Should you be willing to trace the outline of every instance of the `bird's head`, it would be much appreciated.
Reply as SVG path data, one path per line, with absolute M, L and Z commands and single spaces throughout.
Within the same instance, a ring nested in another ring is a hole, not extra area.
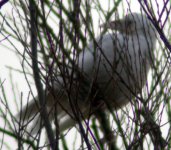
M 131 13 L 127 15 L 122 19 L 116 20 L 115 21 L 111 21 L 102 25 L 102 27 L 107 27 L 105 28 L 110 29 L 118 31 L 122 33 L 129 34 L 145 33 L 145 31 L 147 35 L 150 34 L 153 36 L 153 33 L 155 36 L 155 31 L 151 23 L 148 18 L 144 15 L 139 13 Z

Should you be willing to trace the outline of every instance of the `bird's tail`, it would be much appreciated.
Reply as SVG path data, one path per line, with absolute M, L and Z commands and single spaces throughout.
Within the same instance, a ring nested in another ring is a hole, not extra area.
M 32 100 L 26 104 L 16 116 L 15 116 L 17 120 L 17 124 L 22 122 L 22 124 L 27 125 L 28 123 L 29 127 L 29 133 L 34 134 L 38 133 L 39 129 L 40 129 L 43 127 L 43 123 L 41 117 L 40 118 L 40 113 L 41 109 L 37 100 L 37 98 L 33 99 L 35 100 Z M 65 96 L 61 96 L 60 101 L 64 109 L 62 107 L 58 107 L 57 110 L 58 110 L 56 114 L 58 114 L 57 119 L 58 117 L 59 124 L 59 128 L 60 132 L 62 132 L 69 128 L 74 126 L 76 124 L 75 120 L 70 117 L 67 113 L 71 113 L 71 109 L 70 108 L 69 103 L 66 96 L 64 95 Z M 48 113 L 49 115 L 49 120 L 51 121 L 55 118 L 54 114 L 55 109 L 54 108 L 55 102 L 54 98 L 51 94 L 47 94 L 46 98 L 47 100 L 47 105 L 46 103 Z
M 32 117 L 39 113 L 39 105 L 36 97 L 35 99 L 28 102 L 21 110 L 16 116 L 15 114 L 15 118 L 16 118 L 18 122 L 20 121 L 24 122 L 29 120 L 33 118 Z

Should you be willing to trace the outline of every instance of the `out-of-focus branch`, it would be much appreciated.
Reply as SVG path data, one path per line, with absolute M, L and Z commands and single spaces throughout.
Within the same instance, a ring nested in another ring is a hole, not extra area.
M 48 117 L 47 108 L 46 110 L 45 94 L 43 90 L 43 87 L 40 79 L 40 75 L 39 73 L 40 71 L 38 67 L 37 54 L 37 33 L 36 35 L 37 30 L 37 26 L 36 21 L 37 23 L 36 16 L 36 11 L 35 7 L 33 3 L 33 0 L 29 0 L 30 12 L 30 20 L 31 30 L 30 28 L 31 36 L 31 40 L 32 58 L 32 63 L 34 78 L 38 94 L 38 97 L 41 110 L 40 113 L 43 120 L 43 122 L 45 126 L 48 137 L 49 142 L 52 149 L 55 150 L 56 148 L 55 140 L 53 132 L 50 121 L 49 121 Z
M 18 136 L 10 131 L 0 128 L 0 132 L 1 132 L 7 135 L 16 139 L 18 139 Z M 36 150 L 36 147 L 32 141 L 28 139 L 23 138 L 19 139 L 24 143 L 26 143 L 30 145 L 31 147 L 32 148 L 34 149 L 32 150 Z
M 118 150 L 117 146 L 116 145 L 116 139 L 115 139 L 113 131 L 111 129 L 110 123 L 108 119 L 107 120 L 107 116 L 103 110 L 99 109 L 96 114 L 96 116 L 98 119 L 99 120 L 101 129 L 104 134 L 104 139 L 107 144 L 109 147 L 109 149 L 114 150 Z M 104 142 L 103 144 L 105 144 Z

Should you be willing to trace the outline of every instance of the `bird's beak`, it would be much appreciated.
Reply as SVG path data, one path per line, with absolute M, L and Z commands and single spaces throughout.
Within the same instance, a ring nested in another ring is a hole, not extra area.
M 107 29 L 116 30 L 122 32 L 123 32 L 127 29 L 126 28 L 125 20 L 121 20 L 123 19 L 119 20 L 111 21 L 107 23 L 105 23 L 99 26 Z

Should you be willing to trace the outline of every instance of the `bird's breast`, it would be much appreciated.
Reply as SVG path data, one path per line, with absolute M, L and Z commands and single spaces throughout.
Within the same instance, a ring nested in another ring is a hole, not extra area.
M 144 37 L 139 37 L 135 36 L 125 37 L 119 34 L 116 36 L 107 35 L 98 42 L 96 43 L 100 44 L 95 46 L 91 43 L 88 49 L 81 56 L 81 62 L 79 63 L 80 67 L 90 78 L 94 78 L 107 99 L 110 101 L 112 100 L 115 103 L 122 103 L 118 105 L 121 105 L 127 102 L 133 95 L 136 96 L 136 94 L 140 92 L 145 83 L 147 79 L 147 75 L 150 67 L 148 53 L 151 49 L 148 42 Z

